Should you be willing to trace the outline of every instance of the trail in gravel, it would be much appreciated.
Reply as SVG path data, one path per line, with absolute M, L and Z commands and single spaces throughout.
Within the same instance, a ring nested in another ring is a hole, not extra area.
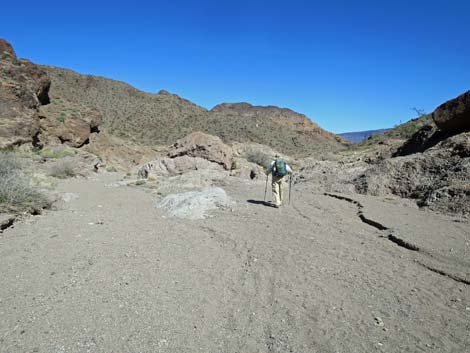
M 469 222 L 424 212 L 394 201 L 349 197 L 362 205 L 361 213 L 384 226 L 388 230 L 380 230 L 362 221 L 358 214 L 358 205 L 326 195 L 309 184 L 295 185 L 292 204 L 277 210 L 249 200 L 262 200 L 265 185 L 229 179 L 223 189 L 237 203 L 230 209 L 214 211 L 209 219 L 197 220 L 171 218 L 155 206 L 156 196 L 145 189 L 117 185 L 118 174 L 101 174 L 92 179 L 70 179 L 61 183 L 59 191 L 70 196 L 53 211 L 18 222 L 0 234 L 0 352 L 381 352 L 470 352 L 470 286 L 442 274 L 447 273 L 467 279 L 470 254 Z M 389 229 L 398 237 L 419 247 L 420 251 L 412 251 L 389 240 Z

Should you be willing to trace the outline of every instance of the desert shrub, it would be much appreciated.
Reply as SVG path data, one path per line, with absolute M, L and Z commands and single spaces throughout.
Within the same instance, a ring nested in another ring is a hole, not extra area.
M 21 163 L 19 159 L 12 153 L 8 152 L 0 152 L 0 178 L 6 177 L 11 175 L 15 175 L 19 173 L 21 169 Z
M 67 178 L 76 176 L 78 173 L 74 163 L 71 161 L 60 161 L 51 166 L 49 173 L 50 176 L 58 178 Z
M 65 114 L 63 113 L 61 113 L 56 119 L 58 123 L 62 124 L 63 122 L 64 124 L 65 118 Z
M 107 172 L 118 172 L 117 168 L 114 166 L 108 166 L 106 169 Z
M 27 176 L 23 171 L 23 165 L 16 155 L 13 153 L 0 152 L 0 209 L 15 210 L 37 210 L 48 206 L 48 200 L 42 193 L 32 187 L 31 187 L 29 178 Z
M 72 156 L 76 154 L 76 151 L 72 149 L 66 148 L 61 147 L 59 148 L 46 147 L 40 151 L 40 155 L 45 158 L 53 159 L 57 159 L 69 156 Z

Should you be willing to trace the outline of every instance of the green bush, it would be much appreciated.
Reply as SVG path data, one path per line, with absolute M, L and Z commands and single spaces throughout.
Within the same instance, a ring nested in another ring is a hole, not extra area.
M 65 119 L 65 114 L 63 113 L 61 113 L 56 119 L 58 123 L 64 123 Z
M 107 172 L 118 172 L 117 168 L 114 166 L 108 166 L 106 169 Z
M 40 151 L 40 155 L 45 158 L 53 159 L 57 159 L 69 156 L 72 156 L 76 154 L 76 151 L 72 149 L 66 148 L 58 148 L 46 147 Z

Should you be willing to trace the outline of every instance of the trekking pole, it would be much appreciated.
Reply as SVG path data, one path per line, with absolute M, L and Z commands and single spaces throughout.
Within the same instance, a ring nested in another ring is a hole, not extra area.
M 267 189 L 269 174 L 267 174 L 266 181 L 264 196 L 264 201 L 266 201 L 266 197 Z
M 291 173 L 289 180 L 289 206 L 291 202 L 291 196 L 292 180 L 293 176 Z

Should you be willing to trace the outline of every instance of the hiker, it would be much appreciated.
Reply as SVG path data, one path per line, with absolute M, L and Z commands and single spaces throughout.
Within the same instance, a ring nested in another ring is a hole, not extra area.
M 270 163 L 270 166 L 266 172 L 267 175 L 272 174 L 272 191 L 274 202 L 274 207 L 278 208 L 282 205 L 283 199 L 283 184 L 287 175 L 288 174 L 292 174 L 292 170 L 290 167 L 284 160 L 280 159 L 279 155 L 275 155 L 275 159 Z

